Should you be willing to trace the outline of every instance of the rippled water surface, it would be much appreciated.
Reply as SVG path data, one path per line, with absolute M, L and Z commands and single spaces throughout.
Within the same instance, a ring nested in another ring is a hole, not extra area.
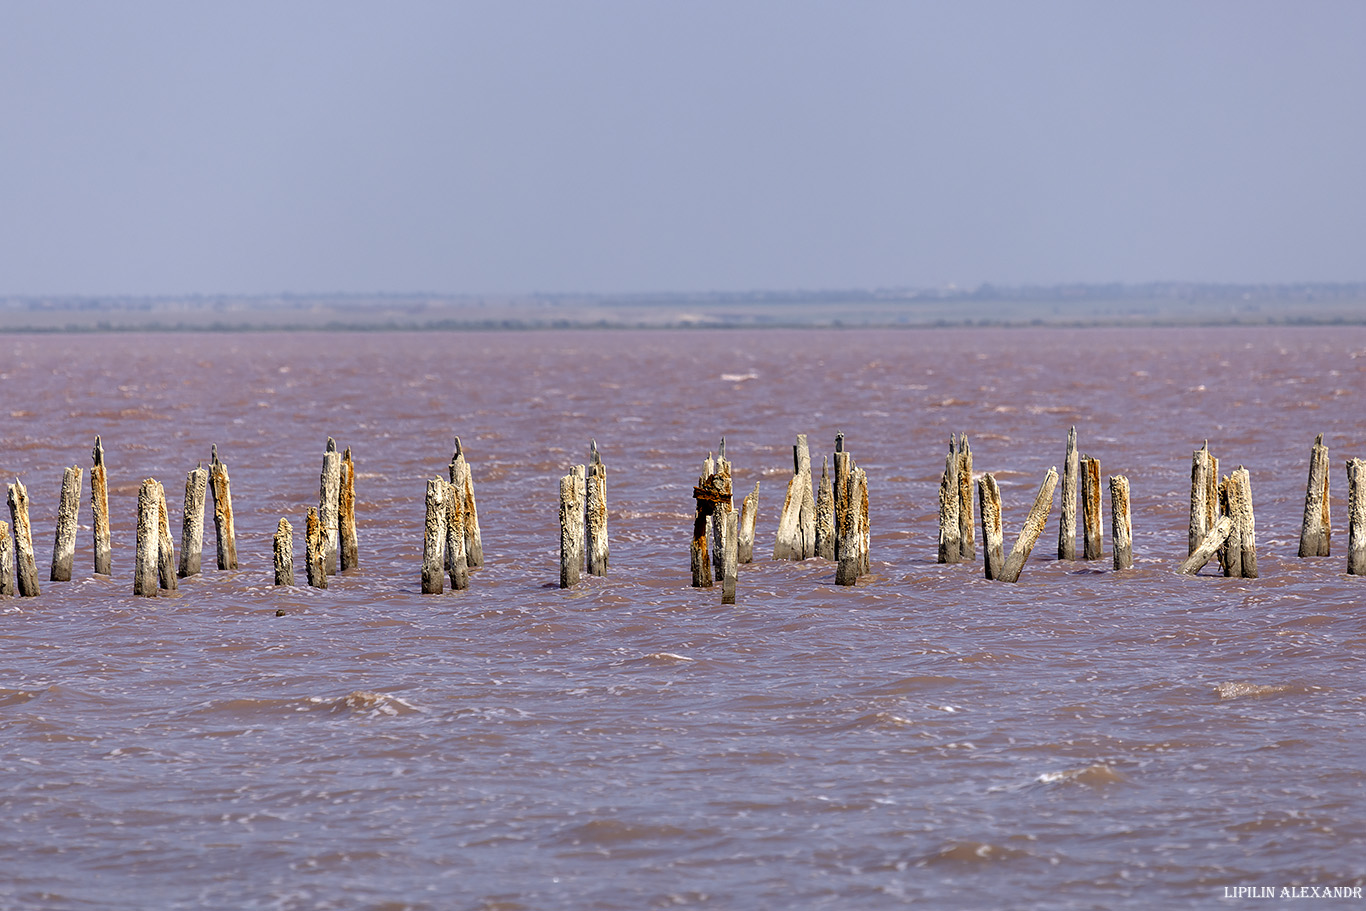
M 298 909 L 1027 908 L 1266 906 L 1223 896 L 1236 886 L 1366 886 L 1365 581 L 1346 576 L 1345 458 L 1366 455 L 1366 329 L 809 331 L 11 336 L 0 340 L 0 479 L 28 485 L 43 594 L 0 602 L 0 907 Z M 937 486 L 950 433 L 968 433 L 978 469 L 998 476 L 1011 541 L 1045 471 L 1061 462 L 1070 425 L 1082 450 L 1131 480 L 1136 567 L 1117 573 L 1104 561 L 1056 561 L 1056 510 L 1018 585 L 986 582 L 979 565 L 936 565 Z M 808 433 L 817 470 L 838 431 L 870 480 L 871 572 L 852 588 L 834 586 L 834 564 L 770 560 L 796 433 Z M 241 569 L 217 572 L 209 522 L 204 573 L 155 601 L 131 596 L 137 485 L 147 476 L 165 484 L 177 540 L 184 478 L 216 446 L 231 473 Z M 320 589 L 272 587 L 271 536 L 282 515 L 301 533 L 328 435 L 354 452 L 362 566 Z M 1207 440 L 1224 469 L 1251 470 L 1261 578 L 1176 575 L 1185 550 L 1191 452 Z M 761 483 L 756 563 L 742 567 L 736 606 L 690 584 L 691 484 L 723 434 L 739 492 Z M 486 561 L 464 593 L 419 594 L 424 480 L 444 472 L 458 434 L 473 468 Z M 558 590 L 558 478 L 585 456 L 595 438 L 608 468 L 611 575 Z M 1333 460 L 1333 557 L 1296 559 L 1310 444 L 1322 432 Z M 87 468 L 74 582 L 46 582 L 63 466 Z M 96 433 L 106 447 L 115 551 L 113 576 L 93 576 L 87 470 Z

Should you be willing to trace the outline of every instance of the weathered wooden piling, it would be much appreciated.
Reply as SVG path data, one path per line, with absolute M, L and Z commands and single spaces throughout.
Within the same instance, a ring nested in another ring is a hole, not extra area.
M 335 575 L 338 569 L 340 488 L 341 484 L 341 457 L 333 437 L 328 437 L 320 475 L 318 517 L 322 534 L 324 569 L 327 575 Z
M 1222 515 L 1178 569 L 1179 574 L 1195 575 L 1213 558 L 1224 545 L 1234 527 L 1234 519 Z
M 760 482 L 756 481 L 753 489 L 742 501 L 739 518 L 739 529 L 737 555 L 738 562 L 744 564 L 752 563 L 754 546 Z
M 1052 497 L 1058 478 L 1056 468 L 1050 468 L 1041 485 L 1021 531 L 1011 552 L 1007 558 L 997 580 L 1016 583 L 1033 548 L 1045 526 L 1052 503 Z
M 1188 542 L 1188 554 L 1193 555 L 1203 542 L 1214 525 L 1219 514 L 1218 479 L 1218 461 L 1210 454 L 1207 439 L 1202 447 L 1192 454 L 1190 512 Z
M 293 547 L 292 525 L 283 516 L 279 521 L 273 540 L 274 586 L 293 586 L 294 582 L 293 561 L 292 563 Z
M 50 581 L 70 581 L 72 577 L 82 481 L 82 470 L 75 465 L 65 469 L 57 518 L 50 576 Z
M 852 586 L 865 571 L 865 552 L 864 529 L 866 514 L 866 475 L 862 469 L 855 467 L 848 474 L 845 499 L 848 504 L 847 517 L 840 528 L 840 540 L 835 580 L 837 585 Z
M 810 464 L 809 449 L 806 434 L 798 434 L 793 448 L 794 460 L 794 473 L 789 483 L 775 538 L 774 559 L 802 560 L 816 555 L 815 536 L 815 503 Z
M 569 588 L 579 582 L 584 562 L 584 532 L 585 494 L 583 480 L 584 466 L 576 466 L 560 480 L 560 517 L 561 537 L 560 588 Z
M 471 467 L 463 454 L 463 448 L 459 436 L 454 438 L 454 451 L 451 462 L 450 471 L 451 482 L 457 484 L 463 492 L 464 500 L 462 512 L 464 517 L 466 538 L 465 549 L 469 568 L 482 567 L 484 560 L 484 556 Z
M 997 580 L 1004 568 L 1005 557 L 1003 549 L 1004 543 L 1000 491 L 993 474 L 985 473 L 978 482 L 978 494 L 983 543 L 985 577 L 989 580 Z
M 590 458 L 586 466 L 585 489 L 585 515 L 584 519 L 586 567 L 588 575 L 601 576 L 608 575 L 609 554 L 606 471 L 595 440 L 590 442 Z
M 446 533 L 446 511 L 445 498 L 449 482 L 438 477 L 427 481 L 425 501 L 426 506 L 422 571 L 422 594 L 441 594 L 444 590 L 444 568 L 443 563 Z
M 199 575 L 201 571 L 205 500 L 210 473 L 200 465 L 187 474 L 182 525 L 181 552 L 178 574 L 182 578 Z
M 314 588 L 327 589 L 326 550 L 327 546 L 326 531 L 317 509 L 310 506 L 306 515 L 305 530 L 305 543 L 306 577 L 308 585 Z
M 837 528 L 835 500 L 833 486 L 829 473 L 829 459 L 823 456 L 821 478 L 815 501 L 815 515 L 816 555 L 826 560 L 834 560 L 836 556 L 836 546 Z
M 859 480 L 859 542 L 860 546 L 859 565 L 860 576 L 868 574 L 870 567 L 870 554 L 871 532 L 867 476 L 865 471 L 860 467 L 856 469 Z
M 158 513 L 158 580 L 160 589 L 171 591 L 177 590 L 177 581 L 173 539 L 170 530 L 169 511 L 167 507 L 163 485 L 159 481 L 156 486 Z
M 723 501 L 712 504 L 712 512 L 707 521 L 710 538 L 710 552 L 715 577 L 718 581 L 723 579 L 725 555 L 725 514 L 734 507 L 732 498 L 728 496 Z M 709 457 L 704 464 L 704 476 L 698 480 L 700 485 L 707 485 L 707 477 L 714 474 L 718 479 L 717 484 L 730 491 L 732 482 L 731 465 L 725 455 L 725 440 L 722 436 L 715 458 Z
M 1079 457 L 1078 453 L 1076 427 L 1072 426 L 1069 430 L 1061 480 L 1061 496 L 1059 522 L 1058 560 L 1076 560 L 1076 545 Z
M 133 593 L 138 596 L 155 597 L 158 593 L 158 567 L 160 552 L 159 524 L 160 514 L 157 495 L 157 481 L 148 477 L 141 484 L 138 495 Z
M 736 590 L 738 575 L 738 559 L 739 515 L 736 509 L 726 508 L 723 513 L 717 514 L 718 523 L 722 528 L 722 570 L 720 574 L 722 582 L 722 604 L 736 604 Z
M 960 528 L 959 541 L 959 560 L 966 563 L 975 559 L 975 533 L 973 519 L 973 456 L 966 434 L 959 434 L 957 451 L 958 457 L 959 513 Z
M 93 537 L 94 572 L 98 574 L 109 575 L 111 571 L 111 546 L 109 518 L 107 476 L 101 439 L 97 434 L 92 452 L 93 464 L 91 475 L 91 506 Z
M 450 582 L 450 586 L 453 591 L 462 591 L 468 589 L 469 569 L 468 560 L 465 550 L 466 543 L 463 490 L 454 481 L 447 485 L 446 496 L 445 550 L 444 563 Z
M 1353 575 L 1366 575 L 1366 462 L 1359 458 L 1352 458 L 1345 463 L 1348 483 L 1348 510 L 1349 516 L 1347 573 Z
M 0 598 L 15 596 L 14 571 L 14 553 L 9 524 L 0 520 Z
M 1311 449 L 1310 463 L 1302 525 L 1298 553 L 1298 557 L 1329 556 L 1331 531 L 1329 488 L 1330 471 L 1328 449 L 1323 443 L 1323 435 L 1319 433 Z
M 696 507 L 692 544 L 690 550 L 692 569 L 692 585 L 699 588 L 713 587 L 712 565 L 709 555 L 707 530 L 709 523 L 726 523 L 728 513 L 733 512 L 732 481 L 727 465 L 724 471 L 720 470 L 712 457 L 704 461 L 702 474 L 693 490 Z M 724 586 L 725 541 L 723 532 L 716 543 L 722 552 L 717 575 L 721 577 Z M 738 559 L 738 543 L 737 539 L 737 563 Z
M 34 554 L 27 492 L 22 482 L 17 479 L 13 484 L 8 485 L 7 498 L 10 511 L 14 540 L 17 593 L 23 597 L 37 597 L 40 593 L 37 568 Z
M 850 520 L 850 479 L 854 466 L 851 454 L 845 448 L 844 434 L 841 432 L 836 434 L 833 461 L 832 493 L 834 530 L 834 551 L 833 558 L 837 563 L 841 558 L 842 537 L 847 534 L 847 525 Z
M 959 478 L 959 463 L 954 440 L 951 436 L 939 490 L 939 532 L 937 562 L 943 564 L 955 564 L 961 562 L 961 534 Z
M 1113 563 L 1115 570 L 1126 570 L 1133 566 L 1132 542 L 1132 529 L 1130 507 L 1130 489 L 1127 477 L 1118 475 L 1109 477 L 1109 485 L 1111 505 Z
M 1224 545 L 1223 569 L 1225 575 L 1230 577 L 1253 578 L 1258 577 L 1255 525 L 1251 494 L 1250 475 L 1246 468 L 1241 466 L 1223 481 L 1221 491 L 1221 501 L 1224 505 L 1226 514 L 1233 519 L 1233 528 Z
M 1082 454 L 1079 463 L 1079 484 L 1081 492 L 1084 538 L 1084 559 L 1089 561 L 1101 559 L 1103 555 L 1103 528 L 1102 524 L 1101 475 L 1099 460 Z
M 238 568 L 235 535 L 235 526 L 231 499 L 230 482 L 226 464 L 218 459 L 216 444 L 212 448 L 209 483 L 209 490 L 212 501 L 217 551 L 217 565 L 220 570 L 232 570 Z
M 339 565 L 341 572 L 358 568 L 359 564 L 358 551 L 358 540 L 355 510 L 355 467 L 350 447 L 346 447 L 342 457 L 339 508 Z

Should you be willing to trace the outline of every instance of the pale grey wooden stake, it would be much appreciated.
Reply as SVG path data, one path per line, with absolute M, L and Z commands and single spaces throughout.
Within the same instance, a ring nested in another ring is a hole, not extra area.
M 10 536 L 10 526 L 6 523 L 0 520 L 0 597 L 11 597 L 15 595 L 14 572 L 14 553 L 12 540 Z
M 955 564 L 961 562 L 961 548 L 960 495 L 959 491 L 958 470 L 959 464 L 954 440 L 951 436 L 939 490 L 939 533 L 937 562 L 943 564 Z
M 1059 521 L 1058 560 L 1076 560 L 1076 550 L 1078 484 L 1079 462 L 1076 428 L 1072 426 L 1069 430 L 1061 481 L 1061 497 Z
M 560 527 L 561 531 L 560 588 L 568 588 L 579 583 L 584 562 L 584 511 L 583 466 L 575 466 L 572 471 L 560 479 Z
M 815 501 L 815 515 L 816 555 L 826 560 L 834 560 L 836 553 L 836 515 L 833 486 L 829 474 L 829 457 L 823 457 L 821 478 Z
M 454 592 L 468 589 L 469 571 L 468 559 L 465 550 L 466 541 L 464 513 L 464 500 L 463 491 L 455 481 L 447 485 L 446 496 L 445 551 L 444 564 L 449 576 L 450 586 Z
M 1100 467 L 1099 460 L 1082 454 L 1079 462 L 1084 538 L 1084 560 L 1100 560 L 1103 556 L 1103 536 Z
M 445 497 L 449 482 L 438 477 L 427 481 L 425 503 L 426 507 L 422 572 L 422 594 L 441 594 L 444 590 L 444 559 L 446 530 L 445 526 L 446 514 Z
M 209 490 L 212 501 L 217 551 L 217 565 L 220 570 L 234 570 L 238 567 L 235 537 L 235 525 L 231 500 L 230 481 L 226 465 L 217 458 L 216 444 L 212 447 L 209 483 Z
M 181 554 L 178 575 L 183 578 L 201 574 L 201 569 L 205 503 L 209 477 L 209 472 L 201 465 L 187 474 L 182 522 Z
M 162 590 L 177 591 L 177 581 L 173 539 L 170 532 L 169 511 L 167 507 L 163 485 L 159 481 L 156 486 L 158 513 L 158 572 L 159 586 Z
M 347 447 L 343 453 L 341 465 L 341 481 L 339 501 L 339 569 L 343 571 L 359 568 L 358 541 L 355 510 L 355 467 L 350 447 Z
M 328 437 L 320 476 L 318 515 L 322 535 L 324 570 L 327 575 L 335 575 L 338 570 L 338 555 L 340 543 L 339 528 L 339 518 L 341 475 L 341 457 L 333 438 Z
M 1319 433 L 1311 449 L 1310 463 L 1298 557 L 1329 556 L 1331 531 L 1329 491 L 1330 467 L 1328 449 L 1323 443 L 1323 435 Z
M 1228 514 L 1234 521 L 1234 528 L 1225 545 L 1225 575 L 1231 577 L 1258 578 L 1255 525 L 1251 493 L 1250 475 L 1246 468 L 1240 466 L 1225 481 L 1225 499 Z
M 1366 462 L 1359 458 L 1354 458 L 1345 462 L 1348 482 L 1349 520 L 1347 573 L 1353 575 L 1366 575 Z
M 774 559 L 802 560 L 815 555 L 815 502 L 810 464 L 809 449 L 806 434 L 798 434 L 793 448 L 794 460 L 794 474 L 789 483 L 775 538 Z
M 760 482 L 756 481 L 754 488 L 742 501 L 739 518 L 738 562 L 745 564 L 753 563 L 753 554 Z
M 292 558 L 293 548 L 292 526 L 283 516 L 279 521 L 273 540 L 274 586 L 294 586 L 294 578 Z
M 1205 538 L 1198 544 L 1196 548 L 1178 568 L 1180 574 L 1194 575 L 1209 562 L 1224 545 L 1233 529 L 1234 525 L 1233 519 L 1223 515 L 1206 534 Z
M 1207 537 L 1219 514 L 1218 479 L 1218 469 L 1217 462 L 1210 453 L 1207 439 L 1201 449 L 1194 451 L 1192 456 L 1190 513 L 1188 543 L 1188 555 L 1193 555 Z
M 91 505 L 93 536 L 94 572 L 98 574 L 109 575 L 111 571 L 111 546 L 109 518 L 107 476 L 101 439 L 97 434 L 93 450 L 93 465 L 91 475 Z
M 79 514 L 82 479 L 82 471 L 77 465 L 65 469 L 55 532 L 50 581 L 70 581 L 72 576 Z
M 738 572 L 738 517 L 738 512 L 732 508 L 725 508 L 724 513 L 717 515 L 723 530 L 723 554 L 721 578 L 722 582 L 722 604 L 736 604 L 736 591 Z
M 326 531 L 316 508 L 310 506 L 306 515 L 305 532 L 306 577 L 308 585 L 313 588 L 324 589 L 328 588 L 326 564 L 326 550 L 327 546 Z
M 14 483 L 8 486 L 7 497 L 11 515 L 15 552 L 17 593 L 23 597 L 37 597 L 40 593 L 37 568 L 34 554 L 29 516 L 29 504 L 26 488 L 17 478 Z
M 160 513 L 157 496 L 157 481 L 148 477 L 141 484 L 138 495 L 133 593 L 138 596 L 155 597 L 158 593 L 158 564 L 160 553 L 159 522 Z
M 1004 542 L 999 488 L 993 474 L 985 473 L 978 483 L 979 510 L 981 519 L 984 557 L 984 574 L 989 581 L 998 579 L 1004 567 Z
M 1109 483 L 1111 505 L 1113 565 L 1116 570 L 1125 570 L 1131 568 L 1133 564 L 1129 480 L 1124 476 L 1110 476 Z
M 457 436 L 454 441 L 454 452 L 451 465 L 451 481 L 458 484 L 463 490 L 464 499 L 463 510 L 466 533 L 465 549 L 469 568 L 476 568 L 483 565 L 484 555 L 471 468 L 463 454 L 461 439 Z
M 960 434 L 958 442 L 958 462 L 957 471 L 959 487 L 959 519 L 960 523 L 959 546 L 960 562 L 969 562 L 975 560 L 975 533 L 973 521 L 973 456 L 966 434 Z
M 1050 468 L 1044 479 L 1028 514 L 1024 525 L 1009 556 L 1006 561 L 998 580 L 1012 583 L 1017 582 L 1034 546 L 1045 526 L 1052 503 L 1052 497 L 1058 478 L 1056 468 Z

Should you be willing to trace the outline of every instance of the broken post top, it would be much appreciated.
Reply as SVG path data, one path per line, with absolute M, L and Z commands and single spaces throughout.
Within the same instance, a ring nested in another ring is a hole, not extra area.
M 598 465 L 602 464 L 602 461 L 598 447 L 595 439 L 590 439 L 590 464 Z
M 96 435 L 92 453 L 93 457 L 94 465 L 98 466 L 102 466 L 104 462 L 104 453 L 100 436 Z
M 463 453 L 460 437 L 458 435 L 454 437 L 454 450 L 452 460 L 458 459 Z
M 337 452 L 337 447 L 334 439 L 330 435 L 327 439 L 327 442 L 325 452 Z
M 838 431 L 835 437 L 835 452 L 844 452 L 844 432 Z
M 220 464 L 218 456 L 216 444 L 211 444 L 211 465 L 216 465 Z
M 718 453 L 718 457 L 721 459 L 725 459 L 725 439 L 724 435 L 722 435 L 719 442 Z

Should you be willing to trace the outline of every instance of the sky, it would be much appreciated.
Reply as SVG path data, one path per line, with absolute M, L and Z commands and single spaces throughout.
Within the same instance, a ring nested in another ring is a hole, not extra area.
M 1366 281 L 1366 5 L 1355 0 L 1072 2 L 717 0 L 417 0 L 0 2 L 0 295 L 685 293 L 1165 281 L 1257 283 Z

